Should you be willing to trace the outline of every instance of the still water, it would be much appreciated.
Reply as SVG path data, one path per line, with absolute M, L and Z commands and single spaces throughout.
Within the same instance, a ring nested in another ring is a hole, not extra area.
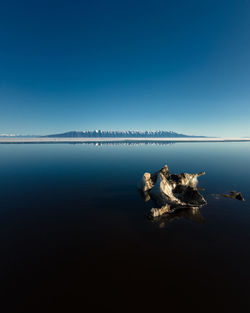
M 249 287 L 250 282 L 250 143 L 194 143 L 122 145 L 66 144 L 0 144 L 0 247 L 1 251 L 0 266 L 2 297 L 7 306 L 2 312 L 91 312 L 95 309 L 107 309 L 111 311 L 140 312 L 146 309 L 177 312 L 190 309 L 194 312 L 246 312 L 250 307 Z M 142 200 L 136 188 L 137 183 L 144 172 L 155 172 L 166 164 L 172 173 L 206 171 L 206 175 L 199 178 L 199 187 L 204 188 L 202 192 L 208 204 L 200 209 L 199 214 L 193 218 L 186 214 L 159 221 L 150 221 L 147 216 L 152 204 Z M 240 191 L 247 201 L 243 202 L 218 196 L 233 190 Z

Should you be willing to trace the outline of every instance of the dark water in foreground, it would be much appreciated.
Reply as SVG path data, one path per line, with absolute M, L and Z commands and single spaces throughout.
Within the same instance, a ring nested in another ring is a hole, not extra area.
M 84 144 L 20 144 L 0 145 L 0 243 L 1 253 L 0 264 L 1 286 L 1 303 L 7 305 L 3 312 L 92 312 L 96 309 L 120 312 L 146 311 L 144 309 L 178 312 L 190 310 L 194 312 L 247 312 L 250 307 L 249 287 L 250 283 L 250 143 L 180 143 L 169 145 L 107 145 L 99 146 Z M 172 172 L 199 172 L 205 169 L 206 175 L 200 178 L 200 186 L 206 189 L 202 192 L 209 204 L 200 209 L 200 215 L 192 220 L 182 217 L 169 221 L 150 222 L 146 216 L 151 204 L 143 202 L 135 187 L 144 171 L 156 171 L 160 168 L 167 163 Z M 241 191 L 247 202 L 213 196 L 232 190 Z

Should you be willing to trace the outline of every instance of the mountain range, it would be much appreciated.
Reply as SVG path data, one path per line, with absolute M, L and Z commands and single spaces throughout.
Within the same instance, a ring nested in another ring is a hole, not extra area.
M 193 137 L 191 138 L 198 137 L 205 137 L 203 136 L 193 136 L 182 134 L 176 132 L 170 131 L 131 131 L 133 130 L 127 131 L 109 131 L 99 130 L 96 130 L 92 131 L 71 131 L 63 133 L 47 135 L 42 137 L 64 138 L 93 138 L 91 137 L 98 138 L 152 138 L 172 138 Z

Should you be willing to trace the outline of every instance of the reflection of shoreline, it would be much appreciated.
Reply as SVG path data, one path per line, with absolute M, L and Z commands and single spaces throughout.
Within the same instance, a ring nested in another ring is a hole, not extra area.
M 8 144 L 6 145 L 13 144 L 19 145 L 22 144 L 29 144 L 27 145 L 34 144 L 60 144 L 79 145 L 86 145 L 99 146 L 97 147 L 104 146 L 140 146 L 145 145 L 158 146 L 173 145 L 177 143 L 175 142 L 168 141 L 166 142 L 156 142 L 138 141 L 134 142 L 126 141 L 106 141 L 102 142 L 90 141 L 85 142 L 73 141 L 67 142 L 69 141 L 51 142 L 4 142 L 0 141 L 0 145 L 3 144 Z
M 162 143 L 160 144 L 179 143 L 187 143 L 204 142 L 208 143 L 209 142 L 249 142 L 250 138 L 210 138 L 188 137 L 166 138 L 78 138 L 57 138 L 41 137 L 36 138 L 0 138 L 0 144 L 8 144 L 33 143 L 90 143 L 94 144 L 101 143 L 99 144 L 110 143 L 115 143 L 119 144 L 123 143 L 127 144 L 131 143 L 150 144 Z
M 143 142 L 145 141 L 137 142 L 123 142 L 125 141 L 119 142 L 110 142 L 106 141 L 108 142 L 90 142 L 80 143 L 83 144 L 99 146 L 107 146 L 105 145 L 111 146 L 115 146 L 119 145 L 126 146 L 132 146 L 149 145 L 155 145 L 159 146 L 166 145 L 172 145 L 176 143 L 174 142 Z M 73 143 L 76 144 L 80 144 L 78 143 Z

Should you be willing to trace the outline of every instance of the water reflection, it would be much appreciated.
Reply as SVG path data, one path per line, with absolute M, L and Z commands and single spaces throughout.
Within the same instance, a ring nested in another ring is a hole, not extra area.
M 188 207 L 190 208 L 181 209 L 176 211 L 172 213 L 166 214 L 156 217 L 149 216 L 149 218 L 152 222 L 158 224 L 159 228 L 164 228 L 167 224 L 172 222 L 183 218 L 199 224 L 205 223 L 205 220 L 201 213 L 199 208 L 197 207 Z
M 110 141 L 100 142 L 94 141 L 91 141 L 87 142 L 69 142 L 69 144 L 75 144 L 79 145 L 80 144 L 84 145 L 103 146 L 139 146 L 143 145 L 156 146 L 160 146 L 173 145 L 177 143 L 175 142 L 169 141 L 163 142 L 155 141 L 135 141 L 137 142 L 131 141 Z

